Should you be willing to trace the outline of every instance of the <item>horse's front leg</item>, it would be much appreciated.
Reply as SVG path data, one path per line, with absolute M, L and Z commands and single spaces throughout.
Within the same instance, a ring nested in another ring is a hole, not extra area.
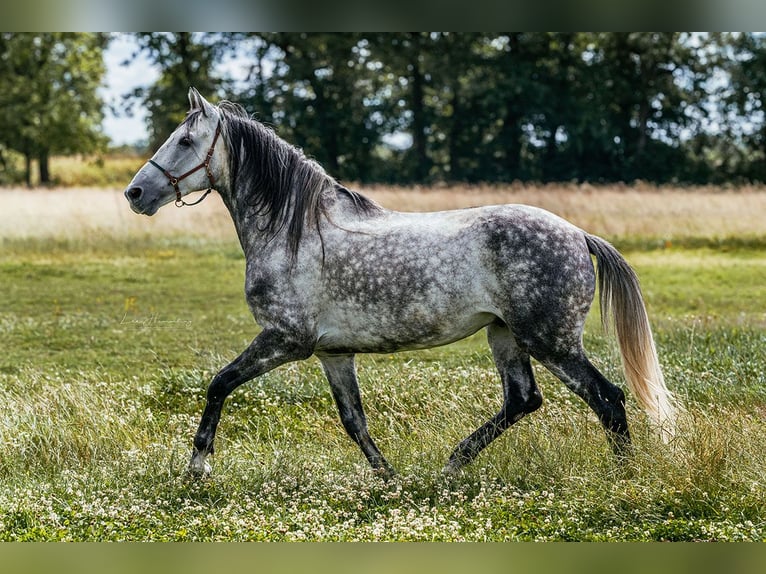
M 223 405 L 227 396 L 242 384 L 283 364 L 291 361 L 308 358 L 314 350 L 309 337 L 304 337 L 289 331 L 271 328 L 265 330 L 258 335 L 243 353 L 216 375 L 208 388 L 206 405 L 195 437 L 193 454 L 188 469 L 191 474 L 203 476 L 209 474 L 211 469 L 205 458 L 214 452 L 214 440 Z

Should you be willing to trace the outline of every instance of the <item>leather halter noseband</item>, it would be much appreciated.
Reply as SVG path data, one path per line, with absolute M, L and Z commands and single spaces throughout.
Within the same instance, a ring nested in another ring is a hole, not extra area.
M 214 137 L 210 147 L 203 162 L 183 174 L 179 176 L 174 176 L 166 169 L 153 160 L 147 161 L 161 171 L 168 179 L 170 184 L 174 189 L 176 194 L 175 207 L 190 206 L 198 204 L 210 193 L 215 186 L 215 181 L 210 169 L 210 162 L 212 158 L 217 141 L 221 131 L 221 122 L 219 121 L 217 125 Z M 188 203 L 183 200 L 178 183 L 204 167 L 210 184 L 206 192 L 196 201 Z

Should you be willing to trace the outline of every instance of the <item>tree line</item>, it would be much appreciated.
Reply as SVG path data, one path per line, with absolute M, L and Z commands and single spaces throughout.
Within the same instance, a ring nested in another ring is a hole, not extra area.
M 553 181 L 691 183 L 763 182 L 766 178 L 766 37 L 756 34 L 628 33 L 414 33 L 135 33 L 137 50 L 162 68 L 158 82 L 125 95 L 124 110 L 140 105 L 148 111 L 149 149 L 156 149 L 185 114 L 187 86 L 193 85 L 212 100 L 224 98 L 242 103 L 254 116 L 323 164 L 330 173 L 342 180 L 391 183 Z M 96 91 L 104 72 L 102 54 L 111 37 L 97 34 L 5 34 L 0 34 L 0 82 L 9 88 L 0 92 L 0 172 L 4 148 L 43 162 L 51 153 L 90 152 L 106 144 L 99 130 L 104 107 Z M 246 80 L 236 81 L 221 71 L 235 54 Z

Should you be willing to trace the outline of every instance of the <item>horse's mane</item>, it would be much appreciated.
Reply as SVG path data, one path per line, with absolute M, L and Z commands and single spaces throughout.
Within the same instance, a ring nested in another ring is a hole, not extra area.
M 297 252 L 306 224 L 319 228 L 320 217 L 325 213 L 327 203 L 332 197 L 343 196 L 349 199 L 357 212 L 361 214 L 373 213 L 381 209 L 377 203 L 358 193 L 347 189 L 326 173 L 317 162 L 305 156 L 302 150 L 284 141 L 270 128 L 251 118 L 241 105 L 227 101 L 221 101 L 218 106 L 222 121 L 222 135 L 229 152 L 231 187 L 239 192 L 265 223 L 261 231 L 271 238 L 286 228 L 289 247 L 293 257 Z M 197 120 L 201 110 L 193 110 L 184 121 L 192 123 Z

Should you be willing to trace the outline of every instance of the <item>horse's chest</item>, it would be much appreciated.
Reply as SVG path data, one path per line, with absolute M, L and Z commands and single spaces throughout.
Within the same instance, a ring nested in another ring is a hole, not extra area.
M 307 314 L 307 299 L 314 289 L 304 281 L 292 277 L 288 274 L 270 270 L 267 266 L 255 268 L 248 269 L 245 282 L 245 294 L 248 305 L 257 323 L 263 326 L 279 324 L 297 325 L 305 322 Z

